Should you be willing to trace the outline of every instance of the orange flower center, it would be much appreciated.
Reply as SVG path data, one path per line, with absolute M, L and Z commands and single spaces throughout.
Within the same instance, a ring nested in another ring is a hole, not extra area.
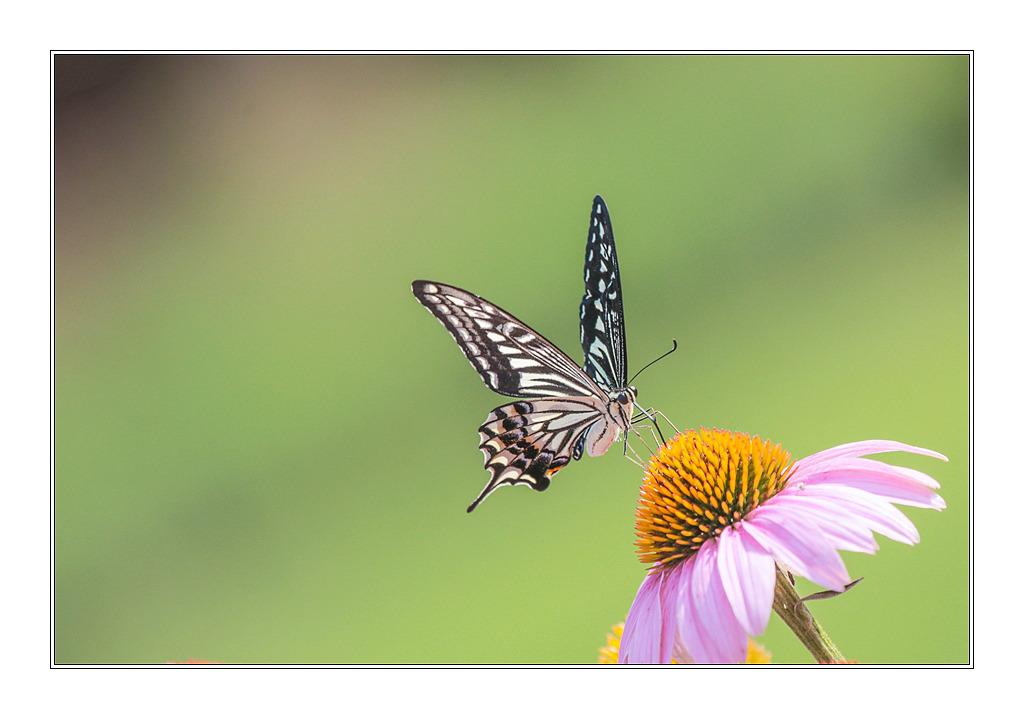
M 641 561 L 664 567 L 680 562 L 698 551 L 703 542 L 721 533 L 724 528 L 744 518 L 748 513 L 783 489 L 791 473 L 790 454 L 779 446 L 755 436 L 715 429 L 687 430 L 668 441 L 649 462 L 641 488 L 636 517 L 636 543 Z

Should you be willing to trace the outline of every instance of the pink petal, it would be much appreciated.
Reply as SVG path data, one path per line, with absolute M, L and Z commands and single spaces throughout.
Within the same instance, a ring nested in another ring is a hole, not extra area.
M 821 497 L 834 504 L 842 510 L 859 518 L 872 530 L 897 541 L 909 544 L 916 544 L 921 538 L 910 520 L 886 501 L 860 489 L 832 484 L 809 484 L 801 491 L 809 496 Z
M 890 464 L 873 459 L 853 458 L 836 460 L 836 465 L 842 465 L 846 464 L 856 467 L 873 467 L 879 470 L 894 473 L 933 489 L 937 489 L 941 486 L 934 478 L 920 471 L 905 467 Z
M 736 618 L 748 635 L 760 635 L 765 630 L 772 608 L 775 578 L 775 563 L 770 553 L 754 540 L 740 525 L 725 527 L 718 540 L 718 569 L 725 594 L 728 598 Z
M 695 663 L 706 663 L 709 650 L 706 645 L 706 639 L 698 621 L 698 615 L 693 604 L 691 587 L 693 580 L 693 572 L 696 557 L 691 557 L 683 562 L 680 568 L 678 625 L 679 629 L 679 644 L 685 647 L 686 653 Z
M 679 664 L 694 664 L 695 662 L 691 654 L 682 641 L 681 631 L 677 631 L 676 640 L 673 648 L 672 655 L 674 661 Z M 680 604 L 678 616 L 680 624 L 683 616 L 682 611 L 682 606 Z M 680 602 L 682 598 L 680 594 Z
M 663 575 L 661 573 L 649 572 L 640 586 L 633 603 L 629 610 L 621 638 L 618 662 L 622 664 L 649 664 L 658 663 L 661 655 L 661 625 L 662 619 L 660 601 L 660 587 Z
M 812 524 L 838 549 L 874 554 L 878 549 L 878 543 L 874 540 L 870 527 L 862 520 L 833 502 L 821 497 L 810 496 L 803 492 L 784 492 L 769 501 L 772 506 L 786 507 L 786 511 L 796 512 L 807 522 Z
M 663 576 L 660 594 L 661 610 L 661 633 L 658 663 L 665 664 L 671 663 L 673 656 L 673 651 L 678 635 L 679 599 L 679 591 L 681 575 L 680 566 L 662 571 Z
M 689 603 L 684 602 L 686 617 L 680 620 L 684 643 L 697 663 L 742 663 L 746 657 L 747 635 L 733 613 L 729 600 L 725 593 L 718 570 L 716 541 L 712 540 L 703 545 L 696 555 L 685 563 L 693 565 L 688 581 L 688 593 L 682 584 L 679 595 L 688 595 Z
M 695 663 L 700 664 L 712 663 L 710 657 L 713 652 L 710 641 L 702 625 L 694 602 L 693 589 L 693 571 L 695 564 L 695 557 L 685 562 L 684 566 L 687 571 L 683 574 L 680 594 L 681 604 L 679 620 L 680 636 L 682 642 Z
M 865 440 L 841 445 L 813 454 L 797 462 L 797 471 L 806 470 L 819 463 L 844 457 L 859 457 L 872 454 L 899 451 L 934 457 L 943 461 L 949 461 L 944 455 L 931 450 L 888 440 Z
M 836 484 L 857 488 L 896 503 L 943 510 L 946 503 L 931 489 L 939 484 L 923 473 L 872 460 L 853 458 L 845 458 L 817 464 L 801 473 L 796 482 L 805 484 L 820 483 Z
M 785 507 L 779 507 L 768 504 L 754 511 L 743 522 L 745 528 L 763 547 L 771 552 L 777 561 L 787 565 L 795 572 L 826 588 L 836 591 L 843 590 L 850 579 L 843 563 L 832 544 L 814 525 L 807 522 L 794 512 L 787 512 Z

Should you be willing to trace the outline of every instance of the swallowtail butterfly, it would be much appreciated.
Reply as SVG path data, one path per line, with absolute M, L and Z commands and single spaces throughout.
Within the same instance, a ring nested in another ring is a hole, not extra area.
M 487 386 L 495 392 L 521 399 L 494 409 L 479 429 L 480 447 L 490 479 L 477 498 L 467 507 L 470 512 L 499 487 L 526 483 L 539 492 L 547 489 L 554 474 L 585 451 L 591 456 L 603 455 L 617 438 L 630 430 L 637 389 L 628 382 L 625 329 L 619 267 L 608 209 L 601 196 L 593 198 L 584 263 L 584 293 L 580 308 L 580 334 L 585 360 L 582 368 L 534 329 L 496 305 L 468 291 L 439 282 L 419 280 L 412 283 L 413 294 L 447 329 Z

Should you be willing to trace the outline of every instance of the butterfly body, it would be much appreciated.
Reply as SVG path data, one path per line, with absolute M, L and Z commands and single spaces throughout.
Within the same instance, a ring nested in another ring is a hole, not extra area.
M 444 325 L 486 385 L 493 391 L 521 399 L 494 409 L 479 428 L 480 446 L 491 479 L 467 511 L 471 511 L 498 487 L 526 483 L 539 492 L 547 489 L 554 474 L 585 452 L 592 457 L 605 454 L 614 442 L 630 431 L 637 392 L 626 380 L 625 333 L 617 258 L 607 208 L 599 195 L 593 202 L 584 267 L 585 292 L 581 304 L 581 337 L 585 358 L 582 368 L 541 334 L 496 305 L 468 291 L 439 282 L 418 280 L 411 285 L 414 296 Z

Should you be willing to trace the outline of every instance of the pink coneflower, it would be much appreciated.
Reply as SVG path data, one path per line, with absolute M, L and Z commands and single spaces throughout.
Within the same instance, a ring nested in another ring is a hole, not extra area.
M 851 581 L 837 549 L 873 553 L 878 549 L 872 531 L 910 545 L 920 540 L 914 525 L 892 504 L 944 509 L 945 502 L 933 491 L 939 484 L 921 472 L 862 458 L 871 454 L 900 451 L 947 459 L 938 453 L 892 441 L 872 440 L 837 446 L 791 464 L 789 452 L 760 438 L 726 431 L 701 429 L 676 435 L 650 460 L 642 486 L 636 520 L 637 544 L 641 560 L 652 564 L 629 611 L 619 653 L 619 663 L 669 663 L 675 656 L 699 663 L 743 663 L 750 636 L 761 635 L 767 624 L 776 590 L 776 563 L 832 591 L 842 592 Z

